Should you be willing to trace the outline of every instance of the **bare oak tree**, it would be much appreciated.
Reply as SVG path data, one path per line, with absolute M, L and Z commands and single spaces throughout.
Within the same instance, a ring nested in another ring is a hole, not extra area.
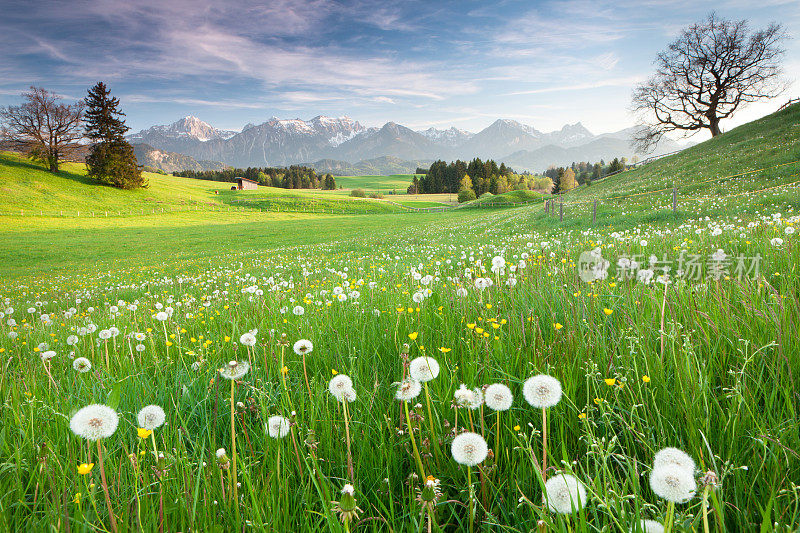
M 765 29 L 751 32 L 747 20 L 733 21 L 720 19 L 712 12 L 706 20 L 683 30 L 678 38 L 670 44 L 667 50 L 658 54 L 656 61 L 657 69 L 655 75 L 634 90 L 631 109 L 639 115 L 641 124 L 634 138 L 634 145 L 642 152 L 650 151 L 666 132 L 682 131 L 687 137 L 707 128 L 713 137 L 721 134 L 720 121 L 732 116 L 737 109 L 753 101 L 776 96 L 782 91 L 780 62 L 784 53 L 779 43 L 787 37 L 779 24 L 772 23 Z
M 9 106 L 0 108 L 0 119 L 2 126 L 0 137 L 6 145 L 46 164 L 51 172 L 57 172 L 59 168 L 59 161 L 79 152 L 86 147 L 79 142 L 84 137 L 81 125 L 84 103 L 80 101 L 73 104 L 65 104 L 58 95 L 40 87 L 31 87 L 29 92 L 23 93 L 24 102 L 18 106 Z

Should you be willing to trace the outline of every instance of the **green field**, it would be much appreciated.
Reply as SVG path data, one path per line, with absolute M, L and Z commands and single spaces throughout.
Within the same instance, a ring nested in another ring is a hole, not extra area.
M 341 187 L 345 189 L 351 189 L 362 188 L 369 191 L 379 191 L 384 193 L 394 191 L 399 195 L 405 194 L 414 176 L 410 174 L 408 175 L 368 176 L 337 176 L 336 181 L 337 187 Z
M 795 531 L 800 521 L 800 334 L 799 165 L 800 105 L 683 152 L 564 195 L 564 221 L 557 212 L 544 213 L 542 195 L 516 192 L 480 200 L 508 205 L 528 201 L 528 206 L 455 209 L 434 213 L 399 212 L 386 201 L 349 199 L 342 192 L 263 190 L 214 194 L 216 183 L 152 175 L 149 190 L 128 192 L 88 184 L 77 164 L 57 176 L 8 154 L 0 156 L 0 299 L 1 410 L 0 439 L 0 531 L 112 531 L 158 531 L 161 515 L 167 531 L 469 531 L 496 531 L 637 532 L 640 519 L 673 522 L 672 531 Z M 69 430 L 75 411 L 96 402 L 115 408 L 120 423 L 100 441 L 88 441 Z M 524 383 L 538 373 L 558 379 L 563 395 L 546 411 L 528 402 Z M 439 374 L 420 388 L 408 383 L 410 402 L 396 399 L 399 381 L 425 377 L 412 360 L 425 355 L 438 360 Z M 514 397 L 507 411 L 466 391 L 498 383 L 507 385 Z M 455 435 L 476 433 L 477 465 L 459 464 L 451 452 Z M 573 475 L 583 488 L 562 511 L 552 511 L 563 475 Z M 167 422 L 148 434 L 136 414 L 149 403 L 163 407 Z M 606 273 L 588 280 L 582 259 L 592 249 L 609 261 Z M 368 206 L 352 214 L 275 211 L 290 204 L 337 209 Z M 333 508 L 349 506 L 344 485 L 352 484 L 359 515 L 345 525 Z M 695 467 L 684 458 L 654 466 L 657 452 L 669 446 L 686 451 Z M 343 403 L 328 390 L 344 373 L 354 388 Z M 231 361 L 247 362 L 249 371 L 233 381 L 220 372 Z M 666 502 L 662 475 L 667 475 L 680 503 Z M 286 417 L 285 433 L 264 427 L 273 416 Z M 302 338 L 314 344 L 305 357 L 292 348 Z M 78 357 L 88 358 L 92 371 L 78 372 Z M 769 169 L 736 178 L 718 179 L 762 167 Z M 407 206 L 437 202 L 397 198 Z M 672 210 L 672 187 L 679 191 L 677 211 Z

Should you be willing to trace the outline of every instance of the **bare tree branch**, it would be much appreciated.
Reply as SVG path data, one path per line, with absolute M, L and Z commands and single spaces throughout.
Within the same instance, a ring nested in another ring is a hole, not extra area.
M 2 126 L 0 130 L 0 138 L 6 146 L 46 163 L 51 172 L 57 172 L 60 161 L 81 151 L 86 146 L 79 142 L 83 137 L 81 124 L 84 105 L 82 101 L 71 104 L 64 104 L 56 94 L 39 87 L 31 87 L 29 92 L 23 93 L 24 102 L 20 105 L 0 108 L 0 119 Z
M 712 12 L 705 21 L 689 27 L 656 58 L 656 73 L 633 91 L 632 110 L 638 115 L 641 126 L 635 135 L 633 143 L 637 150 L 647 152 L 668 132 L 679 131 L 688 137 L 706 128 L 714 136 L 721 134 L 720 121 L 730 117 L 740 108 L 753 101 L 777 96 L 786 87 L 781 81 L 781 61 L 785 52 L 779 44 L 788 37 L 780 24 L 773 23 L 764 29 L 751 32 L 747 20 L 733 21 L 720 19 Z

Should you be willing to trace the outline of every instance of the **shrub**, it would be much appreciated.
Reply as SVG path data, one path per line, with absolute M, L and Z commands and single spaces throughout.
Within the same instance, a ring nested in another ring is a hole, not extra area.
M 385 196 L 381 193 L 375 192 L 369 194 L 369 198 L 378 199 L 383 199 L 384 197 Z
M 355 189 L 351 190 L 350 195 L 352 197 L 354 197 L 365 198 L 366 196 L 365 190 L 360 188 Z
M 461 203 L 476 200 L 476 196 L 475 192 L 471 189 L 461 189 L 458 193 L 458 202 Z

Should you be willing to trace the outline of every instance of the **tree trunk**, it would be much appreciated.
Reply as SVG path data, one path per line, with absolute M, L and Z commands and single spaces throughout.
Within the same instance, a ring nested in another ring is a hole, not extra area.
M 715 137 L 721 134 L 721 131 L 719 127 L 719 122 L 717 119 L 713 119 L 715 120 L 712 120 L 709 126 L 710 132 L 711 130 L 712 137 Z

